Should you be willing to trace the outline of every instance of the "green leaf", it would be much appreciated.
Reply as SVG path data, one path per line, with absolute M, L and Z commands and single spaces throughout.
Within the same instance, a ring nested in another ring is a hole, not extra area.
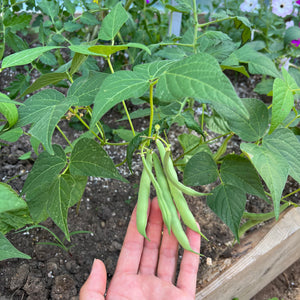
M 69 168 L 72 175 L 88 176 L 92 176 L 106 178 L 110 178 L 117 179 L 126 182 L 128 181 L 120 175 L 115 166 L 113 162 L 104 149 L 95 141 L 91 139 L 87 138 L 82 138 L 75 145 L 71 154 L 70 160 L 70 164 Z
M 277 77 L 281 77 L 280 73 L 277 69 L 273 61 L 265 55 L 256 51 L 252 47 L 247 44 L 246 45 L 235 51 L 233 53 L 234 56 L 237 57 L 240 62 L 249 64 L 248 65 L 249 71 L 251 74 L 262 74 L 269 75 L 276 78 Z
M 7 103 L 0 101 L 0 113 L 6 118 L 7 122 L 6 127 L 5 125 L 4 129 L 8 129 L 15 125 L 17 123 L 18 119 L 18 110 L 15 104 L 13 103 Z M 2 99 L 4 98 L 2 97 L 1 97 Z
M 84 76 L 80 77 L 74 81 L 68 91 L 67 100 L 70 100 L 72 103 L 72 105 L 87 106 L 93 103 L 96 95 L 98 92 L 103 82 L 108 75 L 107 73 L 103 73 L 91 71 L 88 76 Z
M 132 167 L 131 169 L 132 163 L 132 158 L 135 151 L 136 150 L 137 150 L 140 144 L 143 140 L 142 136 L 143 136 L 148 133 L 149 130 L 147 129 L 145 130 L 135 135 L 135 136 L 130 142 L 127 147 L 127 151 L 126 156 L 127 164 L 131 172 L 132 172 Z
M 5 41 L 8 46 L 14 50 L 14 52 L 16 52 L 28 49 L 29 47 L 26 41 L 27 40 L 25 40 L 21 38 L 17 35 L 12 33 L 13 32 L 9 32 L 6 36 L 6 37 Z
M 110 75 L 106 78 L 101 86 L 99 91 L 97 95 L 96 95 L 93 112 L 91 123 L 91 126 L 94 126 L 97 121 L 107 112 L 113 107 L 120 102 L 129 98 L 136 98 L 142 96 L 146 92 L 150 85 L 148 78 L 144 76 L 140 73 L 129 71 L 119 71 Z
M 280 155 L 282 160 L 286 160 L 289 165 L 289 173 L 294 179 L 300 183 L 300 143 L 296 136 L 294 135 L 292 131 L 286 128 L 279 128 L 274 131 L 271 135 L 266 136 L 263 140 L 263 145 L 270 151 Z
M 61 80 L 69 78 L 66 72 L 61 73 L 57 73 L 53 72 L 55 73 L 47 73 L 42 75 L 38 78 L 24 91 L 20 97 L 22 97 L 35 91 L 43 87 L 60 82 Z
M 208 129 L 216 133 L 221 134 L 226 134 L 231 131 L 230 130 L 227 122 L 214 110 L 212 110 L 212 115 L 210 116 L 205 115 L 204 117 L 205 123 Z
M 83 24 L 88 25 L 96 25 L 100 23 L 96 17 L 96 16 L 89 12 L 82 12 L 84 13 L 80 16 L 80 20 Z
M 298 40 L 300 37 L 300 28 L 297 26 L 291 26 L 293 27 L 289 27 L 285 32 L 284 37 L 284 42 L 287 44 L 291 42 L 293 40 Z
M 18 125 L 21 127 L 28 124 L 33 123 L 32 127 L 29 131 L 32 135 L 42 142 L 46 150 L 51 154 L 53 154 L 53 151 L 51 143 L 52 136 L 56 126 L 62 117 L 67 111 L 71 105 L 71 100 L 65 98 L 63 94 L 55 90 L 48 89 L 40 92 L 32 96 L 25 101 L 23 106 L 19 108 L 19 114 L 20 116 Z
M 24 65 L 31 63 L 34 60 L 43 54 L 43 53 L 53 49 L 63 48 L 62 47 L 56 46 L 46 46 L 44 47 L 38 47 L 21 51 L 8 56 L 3 59 L 1 69 L 8 68 L 8 67 Z
M 276 78 L 274 82 L 273 89 L 272 113 L 271 125 L 270 127 L 269 134 L 271 134 L 285 119 L 289 114 L 294 105 L 294 98 L 293 93 L 290 86 L 289 87 L 289 83 L 279 78 Z M 284 67 L 283 70 L 285 70 Z M 296 87 L 297 89 L 297 84 Z
M 286 183 L 287 178 L 289 171 L 289 165 L 287 161 L 279 154 L 275 152 L 271 151 L 265 146 L 258 146 L 254 144 L 250 144 L 242 143 L 240 147 L 242 151 L 246 154 L 251 161 L 258 172 L 267 185 L 269 189 L 271 194 L 274 207 L 275 216 L 278 220 L 280 205 L 280 201 L 284 187 Z
M 116 35 L 125 22 L 128 20 L 128 15 L 126 11 L 122 6 L 122 2 L 118 2 L 116 5 L 104 19 L 101 26 L 98 37 L 98 39 L 105 40 L 113 40 Z
M 8 96 L 0 92 L 0 103 L 9 103 L 17 105 L 23 105 L 22 103 L 15 101 L 11 100 Z
M 119 51 L 128 49 L 128 46 L 124 45 L 114 45 L 110 46 L 104 45 L 96 45 L 88 48 L 88 50 L 94 53 L 100 54 L 104 56 L 108 56 Z
M 10 142 L 15 142 L 21 137 L 23 133 L 23 129 L 21 128 L 14 128 L 7 131 L 3 131 L 5 132 L 0 133 L 0 140 L 2 140 Z
M 13 258 L 30 259 L 32 258 L 26 254 L 23 253 L 16 249 L 5 237 L 1 232 L 0 234 L 0 260 L 4 260 Z
M 172 61 L 165 60 L 163 61 L 155 61 L 150 63 L 144 64 L 140 64 L 134 67 L 133 70 L 133 71 L 137 73 L 141 73 L 141 76 L 149 78 L 149 80 L 154 80 L 158 78 L 159 76 L 163 74 L 163 72 L 167 70 L 171 65 L 175 63 L 176 62 Z
M 65 23 L 64 22 L 64 27 L 66 31 L 71 32 L 77 31 L 78 30 L 82 28 L 83 26 L 82 24 L 70 21 L 69 21 Z
M 226 184 L 238 187 L 246 193 L 250 194 L 255 195 L 267 201 L 269 201 L 265 194 L 262 184 L 257 172 L 249 160 L 244 158 L 237 155 L 231 154 L 225 157 L 221 165 L 220 174 L 223 182 Z
M 200 53 L 179 61 L 163 73 L 159 78 L 156 90 L 156 96 L 165 101 L 169 101 L 186 97 L 193 97 L 202 102 L 211 103 L 216 111 L 226 119 L 233 119 L 237 117 L 242 118 L 248 118 L 248 113 L 239 97 L 237 95 L 230 81 L 223 73 L 217 61 L 210 55 L 204 53 Z
M 259 83 L 256 86 L 254 90 L 254 92 L 258 93 L 259 94 L 266 95 L 270 93 L 273 89 L 274 79 L 272 78 L 268 78 L 270 79 L 264 79 Z
M 73 52 L 82 54 L 87 55 L 99 56 L 106 57 L 104 54 L 90 51 L 89 48 L 93 47 L 90 45 L 80 44 L 82 45 L 72 45 L 68 47 L 71 51 L 75 51 Z
M 49 16 L 53 21 L 55 17 L 58 16 L 59 12 L 59 6 L 58 2 L 54 1 L 52 1 L 42 0 L 42 1 L 38 3 L 38 5 L 45 14 Z
M 250 78 L 250 76 L 245 67 L 243 66 L 234 66 L 224 65 L 220 65 L 223 71 L 226 70 L 232 70 L 240 73 L 244 75 L 249 78 Z
M 250 118 L 248 119 L 242 118 L 238 116 L 234 119 L 228 121 L 229 128 L 238 135 L 242 140 L 250 142 L 259 140 L 265 133 L 268 128 L 269 116 L 268 110 L 266 105 L 260 100 L 256 99 L 250 99 L 246 98 L 241 100 L 242 101 L 249 114 Z
M 17 229 L 32 223 L 32 219 L 30 218 L 28 208 L 26 202 L 21 198 L 18 195 L 9 185 L 0 182 L 0 231 L 4 234 L 14 229 Z
M 69 73 L 70 73 L 71 76 L 75 73 L 77 72 L 81 65 L 85 62 L 88 57 L 89 56 L 79 53 L 75 53 L 74 57 L 73 57 Z
M 26 180 L 23 187 L 23 192 L 26 193 L 31 192 L 37 189 L 42 188 L 48 187 L 55 179 L 60 173 L 67 163 L 67 159 L 64 151 L 61 146 L 57 145 L 53 145 L 54 156 L 49 154 L 49 153 L 45 151 L 40 154 L 36 160 L 33 167 Z
M 184 119 L 185 124 L 187 127 L 187 128 L 195 131 L 200 134 L 205 138 L 204 134 L 201 127 L 199 123 L 197 123 L 192 114 L 188 111 L 185 111 L 181 113 L 181 115 Z
M 83 190 L 79 191 L 77 186 L 76 175 L 75 177 L 69 174 L 63 174 L 56 179 L 50 188 L 49 192 L 49 196 L 47 200 L 47 210 L 50 216 L 55 223 L 64 233 L 68 241 L 70 241 L 70 236 L 67 223 L 68 211 L 69 207 L 71 207 L 74 202 L 78 202 L 82 196 Z M 76 194 L 79 194 L 79 198 L 74 199 L 74 190 Z M 85 184 L 87 177 L 84 177 Z
M 0 214 L 0 232 L 4 234 L 5 234 L 13 230 L 15 230 L 23 227 L 29 224 L 33 224 L 33 221 L 31 217 L 27 206 L 26 208 L 12 211 L 8 211 Z
M 246 202 L 246 196 L 244 191 L 234 186 L 226 184 L 221 184 L 214 189 L 211 195 L 207 197 L 207 204 L 217 215 L 230 229 L 233 233 L 238 242 L 239 240 L 238 232 L 241 219 L 245 208 Z
M 130 130 L 124 129 L 120 128 L 122 129 L 114 129 L 113 132 L 114 135 L 118 135 L 121 139 L 127 142 L 130 142 L 133 138 L 134 137 L 132 131 Z
M 4 212 L 15 210 L 23 209 L 27 207 L 26 202 L 21 198 L 18 195 L 10 186 L 4 183 L 0 182 L 0 214 Z
M 20 14 L 16 14 L 12 16 L 4 22 L 3 22 L 6 27 L 11 29 L 10 30 L 14 33 L 16 33 L 16 31 L 22 30 L 26 28 L 30 23 L 33 15 L 21 13 Z
M 212 155 L 206 152 L 199 152 L 192 156 L 186 165 L 184 169 L 184 184 L 192 186 L 196 186 L 208 184 L 216 181 L 218 177 L 218 169 L 217 165 L 212 156 Z

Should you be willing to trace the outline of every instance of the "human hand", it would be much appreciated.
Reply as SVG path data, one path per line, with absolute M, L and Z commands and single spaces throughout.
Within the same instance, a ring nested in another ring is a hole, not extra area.
M 169 235 L 165 226 L 163 230 L 164 234 L 162 236 L 163 221 L 156 197 L 154 198 L 150 205 L 147 229 L 147 235 L 151 241 L 146 240 L 143 236 L 138 233 L 136 226 L 136 207 L 133 211 L 114 275 L 109 286 L 106 297 L 105 296 L 107 276 L 105 266 L 103 262 L 99 260 L 94 261 L 90 275 L 80 291 L 80 300 L 123 300 L 127 299 L 132 300 L 162 299 L 189 300 L 195 298 L 195 293 L 198 267 L 199 265 L 199 255 L 193 253 L 185 250 L 183 254 L 178 277 L 176 285 L 174 285 L 178 252 L 178 243 L 173 234 Z M 198 253 L 200 250 L 200 235 L 192 230 L 187 229 L 187 233 L 192 249 Z

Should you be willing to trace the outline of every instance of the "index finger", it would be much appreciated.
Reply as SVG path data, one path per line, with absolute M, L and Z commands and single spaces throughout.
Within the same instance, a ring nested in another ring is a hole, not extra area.
M 143 249 L 144 238 L 138 231 L 136 225 L 136 207 L 135 205 L 128 227 L 123 244 L 116 268 L 115 274 L 120 273 L 126 273 L 137 274 L 138 270 Z

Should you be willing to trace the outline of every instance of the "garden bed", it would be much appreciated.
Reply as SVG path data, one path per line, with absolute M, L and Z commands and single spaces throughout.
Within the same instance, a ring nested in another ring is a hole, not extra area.
M 55 242 L 52 236 L 46 231 L 42 229 L 33 229 L 28 232 L 8 234 L 8 238 L 16 248 L 31 256 L 32 260 L 11 259 L 0 263 L 0 299 L 77 299 L 80 288 L 88 276 L 94 258 L 99 258 L 105 262 L 109 280 L 113 275 L 131 213 L 136 202 L 141 168 L 140 160 L 136 158 L 131 175 L 125 165 L 118 170 L 129 180 L 130 185 L 116 180 L 96 178 L 90 178 L 81 201 L 78 215 L 75 206 L 71 208 L 69 214 L 69 231 L 86 230 L 91 234 L 78 234 L 71 237 L 72 244 L 66 243 L 67 246 L 75 245 L 67 252 L 57 247 L 37 244 L 41 242 Z M 199 291 L 220 276 L 221 272 L 230 267 L 236 260 L 232 244 L 234 239 L 232 233 L 208 207 L 204 199 L 199 198 L 187 197 L 189 205 L 201 227 L 204 234 L 208 237 L 209 241 L 202 240 L 201 252 L 206 258 L 201 258 L 198 276 L 197 290 Z M 2 148 L 0 160 L 1 164 L 1 178 L 4 183 L 17 173 L 18 177 L 9 182 L 16 191 L 21 191 L 27 173 L 32 167 L 32 160 L 17 160 L 20 155 L 32 150 L 28 140 L 23 136 L 17 143 Z M 274 297 L 286 299 L 295 299 L 300 287 L 300 261 L 298 261 L 265 288 L 253 299 L 262 300 Z M 248 199 L 247 208 L 249 212 L 269 212 L 272 208 L 261 200 L 252 197 Z M 125 158 L 125 152 L 108 147 L 106 149 L 117 164 Z M 43 224 L 63 239 L 63 234 L 50 219 Z M 113 111 L 111 115 L 107 115 L 107 125 L 114 127 L 114 121 L 120 117 L 117 111 Z M 286 193 L 297 188 L 298 184 L 289 179 L 286 189 Z M 245 84 L 242 79 L 236 86 L 240 93 L 247 93 Z M 54 136 L 54 142 L 63 144 L 65 142 L 57 131 Z M 65 122 L 61 127 L 66 134 L 71 129 Z M 237 150 L 234 142 L 227 147 L 229 152 Z M 262 227 L 257 225 L 257 232 L 261 231 Z M 296 195 L 292 200 L 299 203 Z M 144 124 L 134 124 L 140 128 Z M 253 275 L 253 280 L 260 280 Z M 173 139 L 178 132 L 174 131 Z M 207 189 L 213 188 L 207 185 Z

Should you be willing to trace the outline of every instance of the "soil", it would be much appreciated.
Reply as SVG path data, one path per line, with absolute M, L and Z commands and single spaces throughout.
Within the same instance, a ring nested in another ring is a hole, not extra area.
M 16 248 L 32 257 L 32 260 L 12 259 L 0 262 L 0 300 L 16 299 L 40 300 L 79 299 L 79 290 L 87 278 L 94 258 L 98 258 L 104 261 L 107 269 L 108 279 L 112 278 L 130 217 L 136 202 L 141 168 L 140 160 L 136 157 L 133 164 L 132 175 L 125 164 L 119 168 L 120 173 L 128 179 L 129 184 L 115 180 L 90 177 L 80 204 L 80 208 L 77 213 L 77 206 L 70 208 L 68 222 L 70 231 L 86 230 L 92 232 L 73 235 L 70 243 L 64 243 L 69 247 L 69 251 L 65 251 L 55 246 L 38 244 L 42 242 L 55 242 L 53 236 L 46 231 L 38 228 L 20 233 L 10 233 L 6 236 Z M 232 264 L 232 250 L 233 236 L 226 225 L 208 208 L 204 199 L 199 198 L 187 197 L 188 202 L 204 234 L 208 237 L 209 242 L 202 240 L 201 252 L 204 256 L 200 262 L 197 287 L 201 288 L 204 284 L 212 280 L 224 269 Z M 24 182 L 33 164 L 33 160 L 19 160 L 18 157 L 32 149 L 27 137 L 22 137 L 15 143 L 2 147 L 0 154 L 0 176 L 2 182 L 6 182 L 16 175 L 19 176 L 10 181 L 10 185 L 17 191 L 21 191 Z M 299 299 L 300 291 L 300 261 L 298 261 L 262 290 L 253 300 L 263 300 L 275 297 L 286 300 Z M 247 211 L 252 212 L 269 212 L 272 208 L 264 202 L 254 197 L 249 197 L 247 203 Z M 242 81 L 234 82 L 239 93 L 243 97 L 253 97 L 252 91 L 255 81 L 255 77 L 251 83 Z M 125 149 L 106 147 L 106 150 L 116 163 L 120 163 L 125 157 Z M 49 218 L 42 224 L 50 229 L 62 239 L 64 235 Z M 81 133 L 70 129 L 66 123 L 62 123 L 61 127 L 68 137 L 74 139 Z M 106 117 L 107 124 L 112 127 L 117 127 L 115 120 L 120 118 L 120 114 L 116 111 Z M 296 189 L 300 186 L 291 179 L 287 184 L 285 193 Z M 55 132 L 52 142 L 64 145 L 64 141 L 59 132 Z M 135 120 L 135 127 L 142 129 L 147 127 L 146 120 Z M 228 149 L 229 153 L 238 146 L 234 138 Z M 176 154 L 176 137 L 179 129 L 175 129 L 173 138 L 175 146 L 173 150 Z M 300 203 L 294 196 L 291 200 Z M 211 259 L 212 264 L 208 264 L 207 258 Z M 205 188 L 211 191 L 212 185 Z M 1 79 L 3 84 L 4 73 Z

